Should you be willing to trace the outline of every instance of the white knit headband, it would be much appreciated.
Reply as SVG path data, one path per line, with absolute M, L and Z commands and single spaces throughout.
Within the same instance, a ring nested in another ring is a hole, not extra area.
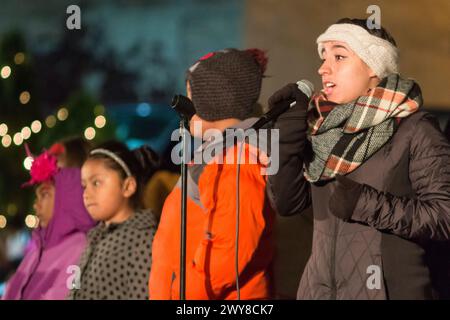
M 107 156 L 114 160 L 116 163 L 120 165 L 125 172 L 128 178 L 132 176 L 131 172 L 125 162 L 118 156 L 114 153 L 106 149 L 98 148 L 100 149 L 95 149 L 90 152 L 90 155 L 98 154 L 102 154 Z
M 319 55 L 322 59 L 323 42 L 330 41 L 340 41 L 344 42 L 374 71 L 377 76 L 381 79 L 393 73 L 398 73 L 398 49 L 388 41 L 370 34 L 368 31 L 361 27 L 353 24 L 333 24 L 322 34 L 317 38 L 318 50 Z

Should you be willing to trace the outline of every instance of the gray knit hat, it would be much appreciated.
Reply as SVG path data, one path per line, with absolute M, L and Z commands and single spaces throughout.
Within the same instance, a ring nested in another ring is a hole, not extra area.
M 190 84 L 192 99 L 197 115 L 203 119 L 209 121 L 213 121 L 231 118 L 245 119 L 252 113 L 253 108 L 259 97 L 263 75 L 266 67 L 267 61 L 264 52 L 258 49 L 249 49 L 244 51 L 233 49 L 228 49 L 211 53 L 206 55 L 187 70 L 187 80 Z

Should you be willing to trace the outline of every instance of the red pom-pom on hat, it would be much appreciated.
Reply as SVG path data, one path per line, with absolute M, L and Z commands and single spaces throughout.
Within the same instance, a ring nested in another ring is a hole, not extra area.
M 206 60 L 215 55 L 215 52 L 211 52 L 209 53 L 208 53 L 203 56 L 199 59 L 199 61 L 203 61 Z
M 250 53 L 256 61 L 260 67 L 262 74 L 264 74 L 266 70 L 268 61 L 268 58 L 263 50 L 256 48 L 249 48 L 251 49 L 247 49 L 246 52 Z

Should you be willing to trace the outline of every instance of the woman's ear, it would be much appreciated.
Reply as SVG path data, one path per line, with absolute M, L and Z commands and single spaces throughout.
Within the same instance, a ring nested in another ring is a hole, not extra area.
M 136 192 L 137 188 L 137 183 L 135 178 L 133 177 L 127 177 L 124 181 L 122 191 L 123 196 L 127 198 L 129 198 Z
M 376 87 L 377 87 L 381 80 L 380 79 L 370 68 L 369 78 L 370 76 L 369 85 L 369 91 Z

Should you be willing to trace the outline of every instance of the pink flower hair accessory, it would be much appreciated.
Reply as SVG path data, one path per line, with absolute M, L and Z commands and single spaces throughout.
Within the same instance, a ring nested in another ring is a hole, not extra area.
M 26 151 L 28 156 L 33 158 L 32 165 L 30 171 L 31 178 L 29 181 L 22 185 L 22 187 L 30 186 L 48 181 L 50 181 L 58 171 L 57 162 L 57 158 L 45 149 L 43 153 L 36 157 L 32 155 L 27 145 L 25 145 Z
M 48 151 L 51 155 L 58 156 L 64 153 L 65 152 L 65 148 L 63 144 L 61 143 L 56 143 L 52 145 Z

